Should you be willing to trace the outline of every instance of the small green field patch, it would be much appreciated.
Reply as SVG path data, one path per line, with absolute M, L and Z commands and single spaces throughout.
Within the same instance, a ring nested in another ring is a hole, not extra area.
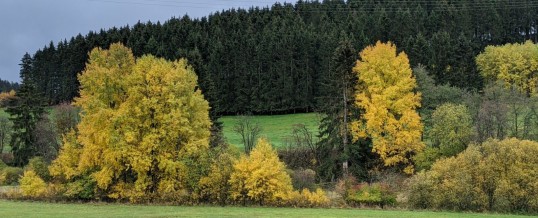
M 302 113 L 300 114 L 276 115 L 267 115 L 251 116 L 252 122 L 260 125 L 262 129 L 260 136 L 268 138 L 275 147 L 281 147 L 285 145 L 285 138 L 293 133 L 292 132 L 293 126 L 297 124 L 303 124 L 312 132 L 314 137 L 317 137 L 318 133 L 319 122 L 321 117 L 318 113 Z M 223 133 L 229 143 L 242 148 L 243 144 L 240 135 L 234 132 L 233 128 L 237 123 L 241 116 L 224 116 L 218 120 L 223 123 Z

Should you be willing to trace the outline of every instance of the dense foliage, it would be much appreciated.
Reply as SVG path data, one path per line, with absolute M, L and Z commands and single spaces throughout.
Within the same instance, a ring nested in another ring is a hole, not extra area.
M 463 105 L 456 105 L 449 103 L 447 103 L 440 106 L 433 112 L 432 119 L 433 126 L 429 132 L 429 136 L 432 146 L 440 149 L 440 153 L 444 156 L 453 156 L 464 150 L 474 137 L 474 130 L 472 124 L 472 118 L 467 108 Z
M 81 97 L 76 99 L 75 105 L 81 107 L 82 115 L 77 134 L 71 133 L 65 137 L 62 151 L 51 167 L 52 175 L 70 182 L 88 176 L 96 182 L 97 188 L 105 197 L 116 199 L 128 199 L 134 202 L 143 200 L 162 199 L 177 199 L 183 192 L 192 191 L 192 183 L 197 183 L 199 179 L 199 164 L 203 163 L 202 156 L 208 150 L 210 121 L 208 114 L 209 108 L 200 91 L 196 89 L 197 79 L 191 67 L 183 60 L 172 62 L 150 56 L 144 56 L 136 60 L 129 49 L 120 44 L 113 44 L 109 50 L 96 49 L 92 51 L 85 71 L 80 77 L 81 87 Z
M 249 156 L 243 156 L 233 164 L 233 172 L 230 177 L 230 194 L 232 199 L 237 202 L 262 205 L 267 204 L 277 205 L 280 202 L 286 201 L 293 189 L 290 176 L 286 171 L 285 164 L 280 161 L 276 152 L 265 138 L 260 138 Z
M 536 12 L 534 3 L 520 0 L 516 1 L 497 0 L 491 1 L 402 1 L 398 0 L 380 1 L 360 0 L 342 1 L 300 1 L 294 4 L 275 4 L 269 8 L 231 9 L 215 13 L 199 19 L 187 17 L 174 18 L 162 23 L 138 23 L 134 25 L 92 32 L 55 43 L 51 43 L 32 55 L 34 66 L 32 72 L 38 79 L 37 89 L 42 92 L 50 105 L 72 100 L 78 93 L 79 85 L 76 74 L 83 71 L 88 52 L 95 47 L 108 48 L 111 43 L 121 42 L 132 49 L 134 56 L 139 57 L 147 53 L 170 60 L 175 60 L 182 56 L 188 58 L 198 74 L 200 85 L 214 112 L 221 114 L 250 112 L 257 113 L 278 113 L 315 110 L 319 98 L 324 94 L 321 89 L 322 78 L 330 74 L 332 53 L 338 45 L 342 34 L 348 36 L 355 49 L 360 50 L 378 40 L 391 41 L 408 54 L 412 67 L 422 63 L 431 72 L 437 84 L 449 83 L 458 87 L 476 89 L 482 87 L 482 79 L 478 73 L 474 58 L 485 46 L 536 40 Z
M 380 156 L 386 166 L 396 166 L 403 163 L 405 167 L 404 172 L 411 174 L 413 170 L 413 166 L 409 159 L 411 155 L 421 151 L 424 147 L 421 137 L 423 128 L 420 118 L 416 110 L 420 105 L 420 93 L 415 93 L 416 84 L 406 53 L 397 53 L 396 48 L 392 43 L 385 43 L 377 42 L 375 46 L 370 46 L 361 51 L 360 58 L 353 70 L 357 75 L 358 81 L 355 93 L 355 105 L 364 110 L 364 114 L 350 124 L 354 140 L 369 138 L 372 142 L 372 150 Z
M 14 157 L 15 166 L 24 166 L 31 157 L 39 154 L 36 144 L 36 138 L 34 134 L 38 123 L 45 112 L 44 107 L 44 102 L 36 82 L 43 78 L 38 78 L 34 73 L 34 63 L 29 54 L 25 54 L 22 60 L 20 75 L 22 82 L 21 86 L 14 98 L 10 99 L 15 103 L 9 103 L 10 107 L 8 107 L 7 112 L 11 115 L 11 119 L 13 122 L 13 132 L 10 143 Z
M 431 208 L 457 210 L 520 212 L 536 213 L 538 209 L 538 170 L 538 159 L 536 155 L 538 151 L 538 143 L 536 142 L 512 138 L 503 140 L 490 140 L 478 145 L 472 145 L 463 152 L 455 157 L 443 159 L 435 163 L 430 171 L 417 173 L 410 181 L 409 200 L 410 205 L 417 208 Z
M 538 79 L 535 74 L 538 69 L 538 47 L 530 41 L 527 41 L 522 44 L 508 44 L 500 46 L 487 46 L 484 52 L 477 56 L 476 61 L 481 74 L 488 80 L 493 81 L 503 81 L 508 87 L 513 86 L 522 92 L 529 94 L 536 94 L 538 85 Z
M 0 93 L 5 92 L 9 92 L 13 90 L 17 90 L 19 88 L 20 84 L 13 82 L 12 82 L 5 80 L 0 79 Z
M 538 213 L 537 143 L 520 139 L 538 140 L 538 102 L 536 97 L 538 57 L 535 12 L 527 1 L 356 1 L 299 1 L 295 4 L 276 4 L 269 8 L 234 9 L 216 13 L 200 19 L 173 18 L 162 24 L 148 23 L 94 32 L 55 44 L 51 43 L 31 56 L 27 54 L 22 58 L 21 71 L 22 84 L 18 91 L 0 93 L 0 106 L 8 106 L 13 126 L 7 117 L 0 117 L 0 152 L 11 132 L 9 145 L 15 161 L 8 161 L 10 165 L 26 166 L 22 169 L 0 165 L 0 185 L 21 183 L 20 197 L 89 200 L 93 199 L 138 202 L 169 202 L 181 204 L 196 204 L 200 203 L 316 207 L 341 203 L 351 205 L 391 205 L 405 199 L 412 207 L 460 210 L 524 212 Z M 304 125 L 294 123 L 291 135 L 282 136 L 287 148 L 277 151 L 263 138 L 253 147 L 261 129 L 245 118 L 235 126 L 235 131 L 244 138 L 245 154 L 226 144 L 218 124 L 212 126 L 211 120 L 223 114 L 259 114 L 292 113 L 312 110 L 320 112 L 319 138 Z M 407 195 L 397 195 L 406 174 L 413 174 L 415 169 L 421 170 L 407 181 L 409 189 Z M 330 200 L 320 186 L 337 181 Z M 48 116 L 43 104 L 55 105 Z

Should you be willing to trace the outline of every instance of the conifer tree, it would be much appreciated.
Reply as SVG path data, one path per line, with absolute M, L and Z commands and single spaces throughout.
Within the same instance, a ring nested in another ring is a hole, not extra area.
M 14 162 L 16 166 L 24 166 L 32 156 L 36 155 L 35 140 L 34 133 L 37 123 L 45 112 L 43 101 L 36 86 L 35 79 L 31 73 L 33 65 L 33 59 L 27 52 L 22 59 L 20 75 L 21 75 L 22 83 L 19 90 L 16 94 L 15 103 L 11 103 L 10 105 L 15 105 L 8 108 L 7 112 L 11 115 L 11 119 L 13 122 L 13 133 L 11 137 L 11 144 L 14 157 Z

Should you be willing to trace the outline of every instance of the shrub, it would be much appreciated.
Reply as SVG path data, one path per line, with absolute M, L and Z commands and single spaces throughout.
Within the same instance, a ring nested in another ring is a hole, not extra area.
M 349 192 L 346 199 L 349 203 L 354 204 L 365 205 L 370 206 L 377 205 L 383 207 L 386 205 L 393 205 L 396 203 L 396 199 L 395 194 L 391 192 L 386 184 L 380 183 L 366 184 L 368 183 L 362 183 L 357 185 L 348 191 Z
M 290 192 L 288 198 L 287 203 L 286 201 L 287 206 L 302 207 L 325 207 L 329 205 L 329 199 L 326 194 L 321 188 L 317 188 L 315 192 L 311 192 L 310 190 L 305 188 L 301 192 L 297 191 Z
M 1 159 L 0 161 L 0 172 L 2 172 L 4 168 L 8 167 Z
M 357 184 L 357 180 L 355 177 L 351 176 L 347 176 L 338 180 L 335 185 L 335 192 L 341 196 L 345 199 L 346 199 L 349 193 L 348 190 L 352 187 Z
M 425 170 L 429 170 L 435 161 L 441 157 L 441 153 L 439 149 L 439 148 L 434 147 L 430 146 L 426 146 L 424 150 L 413 157 L 414 163 L 415 163 L 415 167 L 417 171 Z
M 534 213 L 538 212 L 538 173 L 538 142 L 514 139 L 501 140 L 489 140 L 480 145 L 470 145 L 465 151 L 454 157 L 438 160 L 429 171 L 418 174 L 408 180 L 408 199 L 409 205 L 415 208 L 427 208 L 457 210 L 516 212 Z
M 26 167 L 27 170 L 30 170 L 35 172 L 39 177 L 45 181 L 49 181 L 51 178 L 50 171 L 49 173 L 48 165 L 42 157 L 35 157 L 31 159 L 30 159 L 28 164 Z
M 310 192 L 307 188 L 303 189 L 301 193 L 307 204 L 306 206 L 311 207 L 323 207 L 328 205 L 329 201 L 328 197 L 327 197 L 325 192 L 320 188 L 317 188 L 315 192 Z
M 434 180 L 431 173 L 427 173 L 423 171 L 418 173 L 414 176 L 408 180 L 406 185 L 408 188 L 406 195 L 407 199 L 407 203 L 408 203 L 410 207 L 415 208 L 424 209 L 433 207 L 434 192 L 435 192 Z
M 86 200 L 93 199 L 95 195 L 96 186 L 96 182 L 89 176 L 83 176 L 80 178 L 78 178 L 72 182 L 67 183 L 65 186 L 65 192 L 62 194 L 66 197 L 74 199 Z
M 306 169 L 314 167 L 318 164 L 316 160 L 315 154 L 313 153 L 311 149 L 305 146 L 298 146 L 292 143 L 294 142 L 288 138 L 284 138 L 284 142 L 288 145 L 283 148 L 278 149 L 278 153 L 279 159 L 283 161 L 289 168 L 294 169 L 298 169 L 302 168 Z
M 253 203 L 263 205 L 277 204 L 286 200 L 292 190 L 291 178 L 286 171 L 285 165 L 279 160 L 276 152 L 271 146 L 267 140 L 262 138 L 258 140 L 255 148 L 251 151 L 250 156 L 243 156 L 233 164 L 233 171 L 229 181 L 230 187 L 230 194 L 232 199 L 237 202 L 248 203 Z
M 201 178 L 199 183 L 199 187 L 198 200 L 203 202 L 225 204 L 228 200 L 228 194 L 230 187 L 228 182 L 233 171 L 233 164 L 239 155 L 238 151 L 240 151 L 233 146 L 220 149 L 216 148 L 218 150 L 215 158 L 213 158 L 213 162 L 210 167 L 210 171 L 208 175 Z
M 0 160 L 6 164 L 10 165 L 11 164 L 13 163 L 14 159 L 14 157 L 12 153 L 1 153 L 0 151 Z
M 294 189 L 301 190 L 306 188 L 311 190 L 314 189 L 315 185 L 315 178 L 316 174 L 314 170 L 308 169 L 299 169 L 291 172 L 292 184 L 294 188 Z
M 20 180 L 20 187 L 23 196 L 28 197 L 37 198 L 44 197 L 47 191 L 47 185 L 44 180 L 40 178 L 41 177 L 37 175 L 37 173 L 32 170 L 27 170 L 24 174 Z
M 23 169 L 22 168 L 12 167 L 5 167 L 0 173 L 0 185 L 15 185 L 17 184 L 20 177 L 23 173 Z

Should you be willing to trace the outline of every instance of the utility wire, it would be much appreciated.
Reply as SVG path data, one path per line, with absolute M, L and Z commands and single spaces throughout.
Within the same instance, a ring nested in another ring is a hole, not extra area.
M 517 1 L 491 1 L 469 2 L 441 2 L 434 0 L 399 0 L 390 2 L 404 4 L 393 7 L 387 3 L 361 4 L 358 1 L 358 7 L 352 7 L 349 3 L 336 5 L 345 7 L 337 8 L 301 8 L 302 4 L 290 4 L 295 7 L 284 6 L 283 3 L 276 2 L 272 3 L 274 5 L 279 3 L 282 7 L 275 7 L 267 8 L 273 11 L 290 11 L 302 13 L 340 12 L 345 13 L 352 12 L 371 11 L 382 10 L 388 13 L 409 11 L 414 13 L 420 5 L 424 11 L 432 12 L 468 12 L 476 10 L 507 9 L 538 9 L 538 1 L 523 0 Z M 160 6 L 164 7 L 193 8 L 199 8 L 203 9 L 213 6 L 223 6 L 234 7 L 234 5 L 226 4 L 198 2 L 191 1 L 171 0 L 145 0 L 131 1 L 109 0 L 86 0 L 91 2 L 114 3 L 118 4 L 139 5 Z M 259 3 L 266 4 L 271 4 L 269 1 L 235 1 L 231 0 L 227 2 Z M 256 7 L 255 4 L 249 7 Z

